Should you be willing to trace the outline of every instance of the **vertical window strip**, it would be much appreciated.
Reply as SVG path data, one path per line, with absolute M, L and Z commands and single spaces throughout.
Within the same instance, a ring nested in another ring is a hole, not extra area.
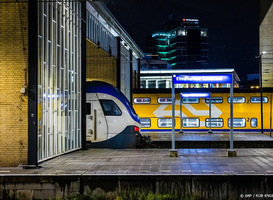
M 81 43 L 79 38 L 80 34 L 80 7 L 78 2 L 71 2 L 66 6 L 64 2 L 39 2 L 38 9 L 39 7 L 38 18 L 39 23 L 38 42 L 39 61 L 38 64 L 38 114 L 38 143 L 38 160 L 41 161 L 68 151 L 81 147 L 81 127 L 78 126 L 80 119 L 79 105 L 81 101 L 81 96 L 80 87 L 81 82 L 77 80 L 80 73 L 81 62 L 80 61 L 81 49 L 80 45 Z M 73 7 L 74 12 L 70 11 Z M 67 7 L 69 4 L 70 8 Z M 75 105 L 77 101 L 77 106 Z

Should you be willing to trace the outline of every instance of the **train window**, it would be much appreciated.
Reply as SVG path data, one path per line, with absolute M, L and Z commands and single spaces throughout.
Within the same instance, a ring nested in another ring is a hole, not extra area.
M 245 97 L 233 97 L 233 103 L 245 103 Z M 230 103 L 230 97 L 228 97 L 228 103 Z
M 251 127 L 257 127 L 257 118 L 251 118 L 251 124 L 250 122 Z
M 113 100 L 100 100 L 101 105 L 105 116 L 120 116 L 122 113 L 120 109 L 117 105 Z
M 199 98 L 182 98 L 182 102 L 185 104 L 195 103 L 199 103 Z
M 158 103 L 167 104 L 171 104 L 172 102 L 172 98 L 158 98 Z
M 91 103 L 86 103 L 86 115 L 90 115 L 91 113 Z
M 151 103 L 151 99 L 149 98 L 134 98 L 134 103 L 139 104 L 150 104 Z
M 211 103 L 223 103 L 223 98 L 221 97 L 211 97 Z M 206 98 L 205 101 L 208 105 L 209 103 L 209 98 Z
M 245 118 L 233 118 L 233 127 L 245 127 L 246 126 L 246 122 Z M 228 120 L 228 125 L 230 128 L 230 117 Z
M 158 121 L 158 127 L 172 127 L 172 119 L 170 118 L 159 118 Z
M 156 81 L 154 80 L 149 80 L 148 83 L 148 88 L 156 88 Z
M 141 126 L 142 127 L 146 127 L 146 128 L 151 126 L 151 120 L 148 118 L 140 118 Z
M 221 118 L 211 118 L 211 127 L 223 127 L 223 119 Z M 209 125 L 209 118 L 206 118 L 206 127 L 209 127 L 210 123 Z
M 259 97 L 251 97 L 250 100 L 251 103 L 260 103 L 261 102 L 261 98 Z M 263 97 L 263 103 L 268 103 L 268 97 Z
M 183 118 L 183 127 L 199 127 L 199 119 L 197 118 Z

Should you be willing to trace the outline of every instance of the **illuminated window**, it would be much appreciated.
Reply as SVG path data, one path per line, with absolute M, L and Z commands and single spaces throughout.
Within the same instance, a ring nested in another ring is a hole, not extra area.
M 257 127 L 257 118 L 251 118 L 251 127 Z
M 158 98 L 158 103 L 167 104 L 171 104 L 172 102 L 172 98 Z
M 223 127 L 223 119 L 221 118 L 211 118 L 211 127 Z M 206 127 L 209 127 L 210 123 L 209 122 L 209 118 L 206 118 Z
M 191 104 L 191 103 L 195 104 L 199 103 L 199 98 L 182 98 L 182 102 L 185 104 Z
M 211 103 L 223 103 L 223 98 L 221 97 L 211 97 Z M 206 98 L 205 101 L 208 105 L 209 103 L 209 98 Z
M 159 118 L 158 121 L 158 127 L 172 127 L 172 119 L 170 118 Z
M 197 118 L 183 118 L 183 127 L 199 127 L 199 119 Z
M 207 31 L 208 30 L 201 30 L 201 36 L 203 37 L 207 37 L 208 36 Z
M 245 127 L 246 126 L 246 122 L 245 118 L 233 118 L 233 127 Z M 230 117 L 228 120 L 228 125 L 230 128 Z
M 251 103 L 260 103 L 261 102 L 261 98 L 259 97 L 251 97 L 250 100 Z M 263 97 L 263 103 L 268 103 L 268 97 Z
M 233 103 L 245 103 L 245 97 L 233 97 Z M 230 103 L 230 97 L 228 97 L 228 103 Z
M 180 36 L 186 36 L 186 30 L 184 29 L 180 30 L 177 30 L 177 35 Z
M 141 127 L 146 128 L 150 127 L 151 125 L 151 119 L 147 118 L 141 118 L 140 117 Z
M 151 103 L 151 99 L 149 98 L 134 98 L 134 103 L 139 104 L 150 104 Z

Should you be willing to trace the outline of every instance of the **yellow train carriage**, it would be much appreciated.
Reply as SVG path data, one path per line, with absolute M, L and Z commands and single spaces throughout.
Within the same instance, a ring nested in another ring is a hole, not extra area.
M 166 89 L 157 90 L 146 90 L 135 90 L 133 96 L 133 107 L 141 119 L 142 131 L 171 131 L 172 125 L 172 111 L 171 90 Z M 209 131 L 209 98 L 183 98 L 181 101 L 180 93 L 176 93 L 175 98 L 175 128 L 178 132 L 182 126 L 183 131 Z M 235 89 L 233 103 L 233 123 L 234 131 L 261 131 L 261 109 L 260 94 L 258 90 L 254 91 L 247 90 Z M 229 131 L 230 121 L 230 95 L 229 90 L 219 92 L 215 89 L 211 91 L 211 125 L 212 131 Z M 263 92 L 263 130 L 268 132 L 271 128 L 272 104 L 272 92 L 270 90 Z M 180 116 L 181 102 L 182 100 L 182 119 Z M 191 90 L 193 92 L 197 91 Z

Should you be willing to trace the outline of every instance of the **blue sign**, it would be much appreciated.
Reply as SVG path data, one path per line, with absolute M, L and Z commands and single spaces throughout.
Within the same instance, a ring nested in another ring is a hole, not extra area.
M 207 83 L 232 83 L 232 74 L 206 74 L 204 75 L 173 75 L 173 84 L 182 84 Z
M 210 93 L 181 93 L 180 96 L 181 94 L 181 98 L 209 98 L 210 97 Z

